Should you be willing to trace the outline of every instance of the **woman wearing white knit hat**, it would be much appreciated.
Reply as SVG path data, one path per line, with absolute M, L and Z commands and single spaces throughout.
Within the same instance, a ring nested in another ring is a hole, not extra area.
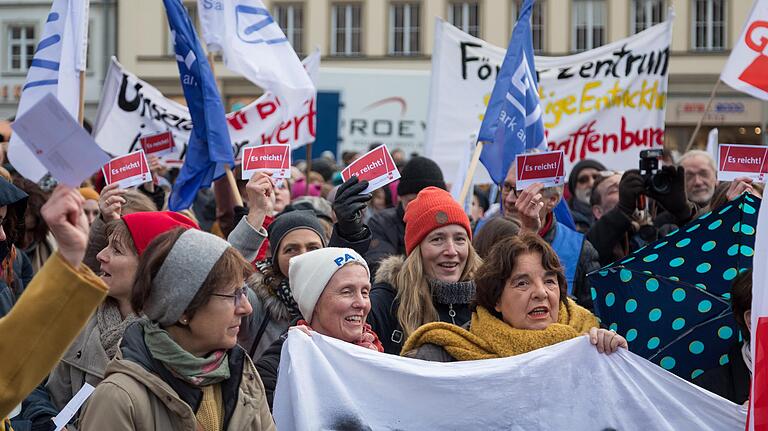
M 369 268 L 365 260 L 353 249 L 329 247 L 316 250 L 294 257 L 290 261 L 289 277 L 292 294 L 304 318 L 296 322 L 305 332 L 314 331 L 318 333 L 367 348 L 383 352 L 383 348 L 377 336 L 365 321 L 371 308 L 369 293 L 371 288 Z M 271 408 L 280 360 L 280 355 L 285 335 L 267 349 L 256 365 L 257 369 L 264 384 L 269 404 Z

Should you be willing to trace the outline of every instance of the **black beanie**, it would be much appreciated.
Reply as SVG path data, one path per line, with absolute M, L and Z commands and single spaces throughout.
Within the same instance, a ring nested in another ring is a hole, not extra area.
M 326 246 L 325 242 L 325 238 L 323 234 L 324 230 L 314 211 L 310 210 L 293 210 L 295 211 L 286 212 L 279 214 L 267 228 L 272 258 L 276 263 L 277 259 L 277 253 L 279 245 L 283 238 L 290 232 L 297 229 L 307 229 L 315 231 L 319 236 L 324 247 Z
M 412 158 L 401 170 L 401 177 L 397 188 L 397 192 L 399 196 L 410 194 L 417 194 L 423 189 L 427 187 L 432 186 L 447 190 L 441 169 L 433 160 L 423 157 L 417 156 Z
M 595 169 L 599 171 L 603 171 L 606 169 L 604 165 L 596 160 L 590 159 L 584 159 L 575 164 L 570 174 L 568 180 L 568 190 L 572 196 L 575 192 L 575 188 L 578 176 L 580 171 L 584 169 L 591 168 Z

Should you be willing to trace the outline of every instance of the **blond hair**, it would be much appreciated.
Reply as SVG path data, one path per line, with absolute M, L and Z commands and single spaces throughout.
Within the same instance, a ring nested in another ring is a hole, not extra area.
M 399 304 L 396 315 L 404 334 L 404 339 L 408 338 L 416 329 L 424 324 L 439 320 L 438 312 L 433 303 L 431 290 L 429 286 L 427 275 L 423 271 L 424 265 L 420 250 L 420 245 L 417 245 L 403 262 L 403 266 L 395 279 L 397 286 L 396 300 Z M 482 265 L 482 260 L 476 252 L 472 244 L 468 242 L 468 252 L 465 266 L 460 277 L 460 281 L 468 281 L 473 279 L 477 269 Z

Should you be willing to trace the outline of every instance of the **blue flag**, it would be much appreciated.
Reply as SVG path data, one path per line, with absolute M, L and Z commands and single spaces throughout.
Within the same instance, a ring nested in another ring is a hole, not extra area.
M 203 187 L 210 187 L 213 180 L 224 174 L 225 165 L 234 166 L 234 157 L 226 122 L 225 113 L 212 71 L 195 32 L 193 24 L 180 0 L 163 0 L 166 10 L 183 89 L 193 124 L 183 166 L 175 182 L 169 201 L 169 208 L 173 211 L 187 209 L 192 205 L 199 189 Z
M 516 155 L 532 149 L 546 149 L 546 139 L 542 120 L 535 72 L 530 19 L 534 0 L 525 0 L 516 24 L 499 74 L 495 83 L 481 127 L 478 140 L 485 142 L 480 158 L 495 183 L 501 184 L 514 160 Z

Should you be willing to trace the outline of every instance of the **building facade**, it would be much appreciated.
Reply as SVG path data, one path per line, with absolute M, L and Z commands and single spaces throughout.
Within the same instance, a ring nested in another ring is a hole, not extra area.
M 51 1 L 37 0 L 0 0 L 0 119 L 5 119 L 15 115 L 22 89 L 24 85 L 28 68 L 31 62 L 51 6 Z M 89 12 L 89 43 L 85 87 L 85 117 L 91 119 L 95 117 L 98 106 L 102 84 L 109 62 L 109 58 L 116 53 L 117 0 L 91 0 Z

